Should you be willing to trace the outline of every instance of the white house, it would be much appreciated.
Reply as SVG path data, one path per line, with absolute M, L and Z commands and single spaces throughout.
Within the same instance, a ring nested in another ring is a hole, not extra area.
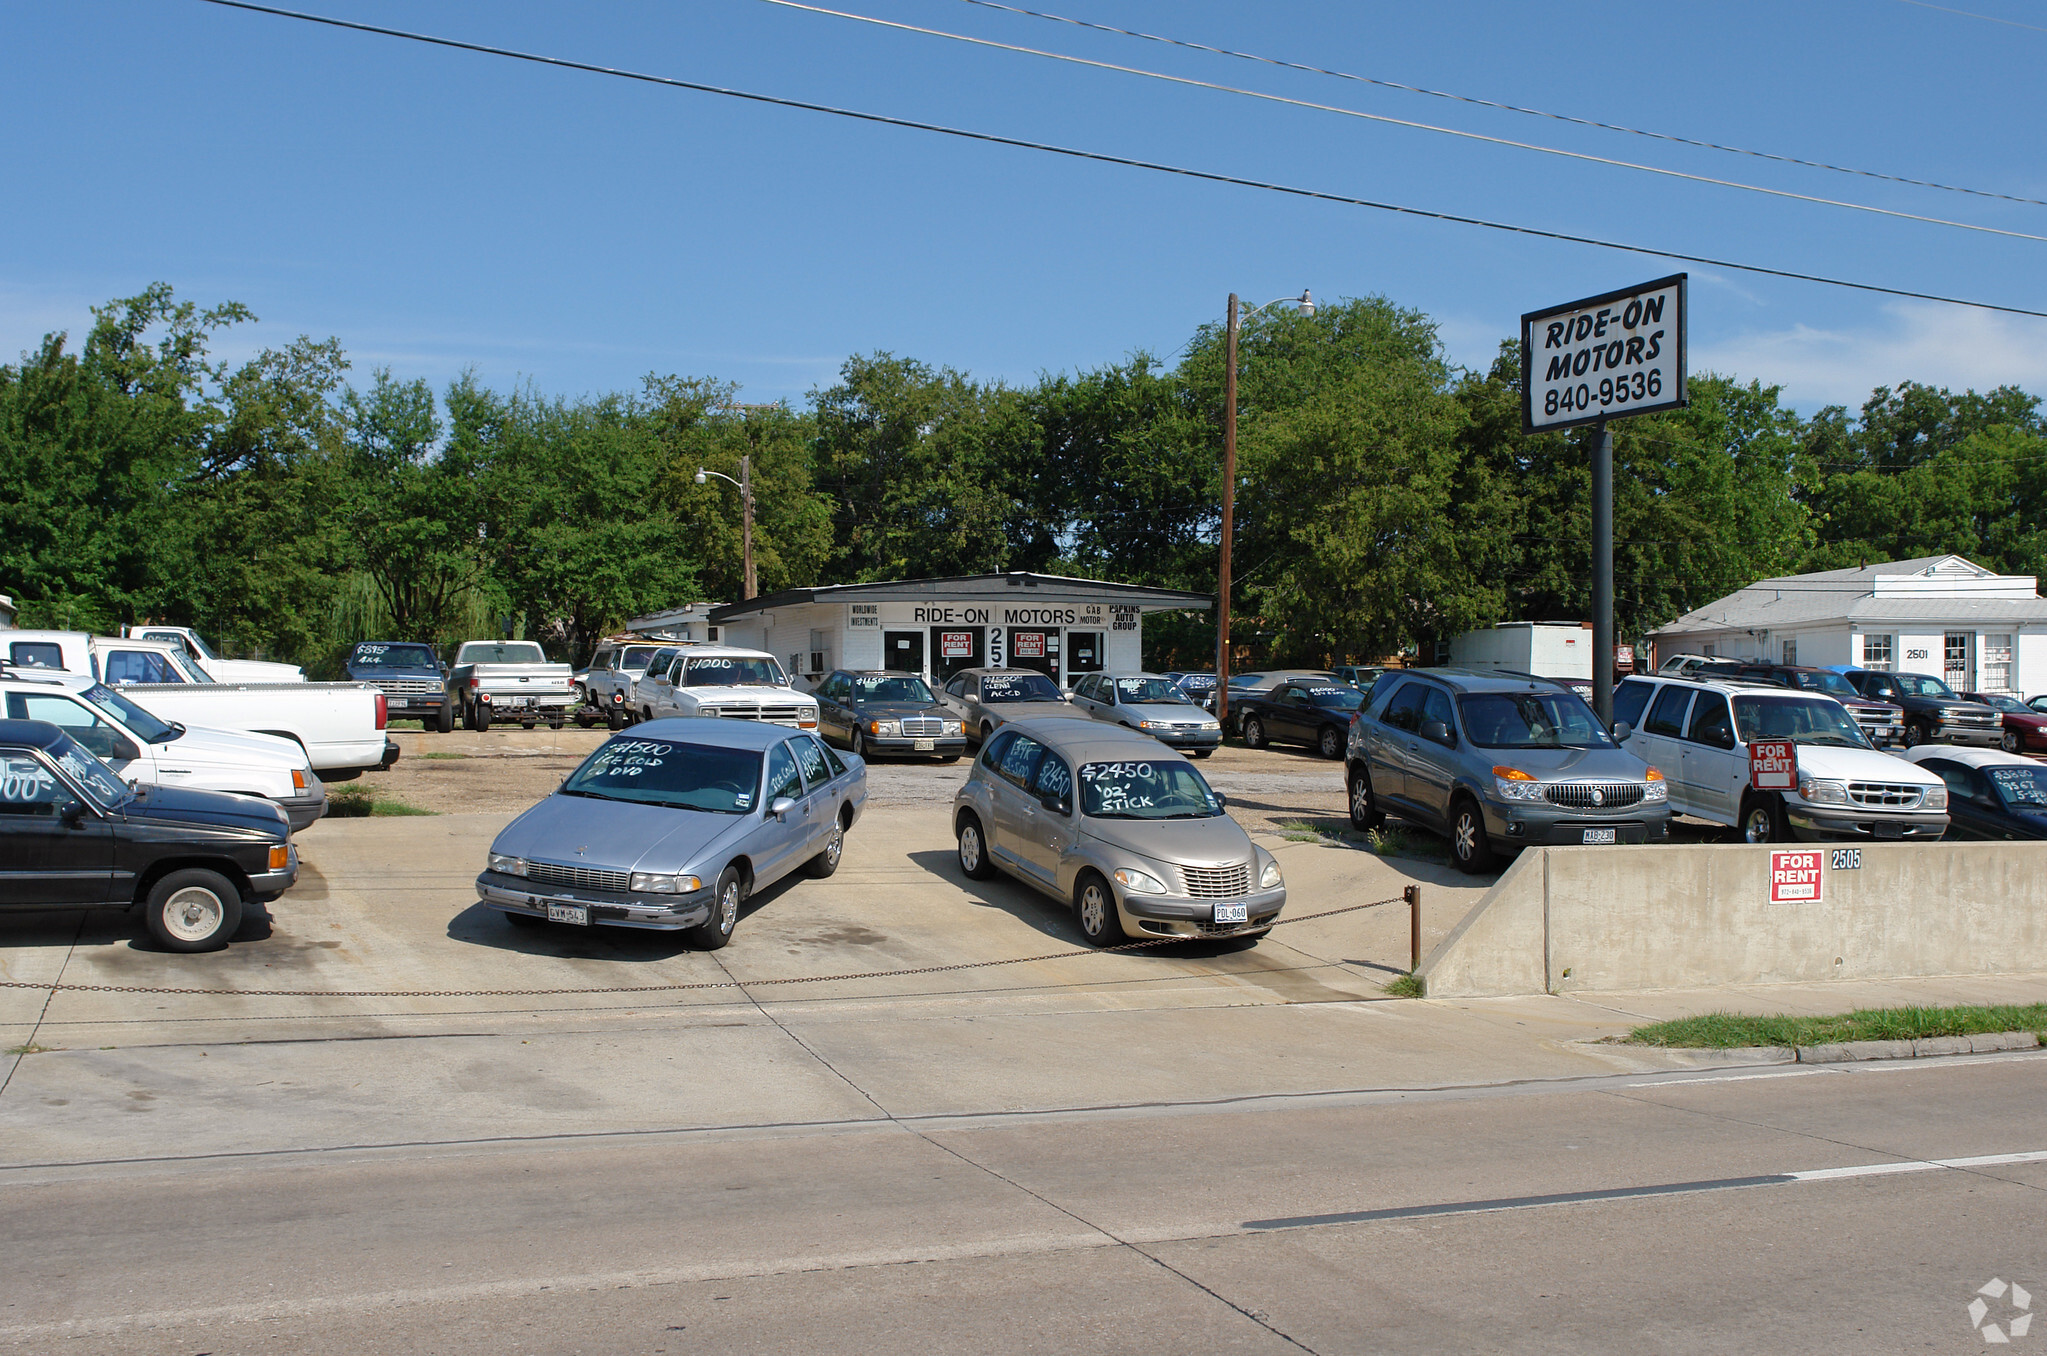
M 1650 633 L 1655 663 L 1679 653 L 1819 666 L 1858 666 L 1940 677 L 1958 691 L 2047 692 L 2047 600 L 2039 595 L 2036 576 L 1999 576 L 1959 556 L 1947 555 L 1763 580 L 1691 612 Z
M 12 628 L 16 612 L 14 600 L 8 595 L 0 594 L 0 629 Z

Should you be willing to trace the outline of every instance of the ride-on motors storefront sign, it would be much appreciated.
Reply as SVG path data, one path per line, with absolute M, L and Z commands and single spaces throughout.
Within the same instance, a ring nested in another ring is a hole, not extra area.
M 1823 852 L 1817 849 L 1773 850 L 1771 854 L 1771 903 L 1817 903 L 1821 901 L 1823 890 Z

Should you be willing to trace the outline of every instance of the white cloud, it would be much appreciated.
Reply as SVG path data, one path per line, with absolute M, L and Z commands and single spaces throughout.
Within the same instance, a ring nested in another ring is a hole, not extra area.
M 1693 372 L 1707 371 L 1782 386 L 1786 402 L 1808 413 L 1827 403 L 1858 409 L 1876 386 L 1895 386 L 1907 380 L 1954 389 L 1986 390 L 2008 383 L 2047 396 L 2047 321 L 1932 303 L 1902 302 L 1885 306 L 1883 324 L 1858 329 L 1824 330 L 1800 324 L 1781 331 L 1750 331 L 1706 343 L 1695 343 L 1689 359 Z

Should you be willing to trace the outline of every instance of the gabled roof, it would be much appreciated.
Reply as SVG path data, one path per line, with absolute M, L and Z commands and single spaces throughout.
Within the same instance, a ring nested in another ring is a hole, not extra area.
M 2039 597 L 2032 576 L 2001 576 L 1955 554 L 1861 565 L 1853 568 L 1765 579 L 1686 614 L 1648 633 L 1655 638 L 1718 631 L 1781 631 L 1793 626 L 1835 620 L 1865 623 L 1960 620 L 1990 624 L 2047 622 L 2047 600 Z

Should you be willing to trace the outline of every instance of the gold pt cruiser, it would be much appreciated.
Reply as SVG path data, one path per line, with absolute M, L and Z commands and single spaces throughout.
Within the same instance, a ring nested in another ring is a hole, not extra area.
M 1074 717 L 1048 716 L 1009 721 L 989 737 L 955 801 L 954 818 L 961 869 L 970 879 L 989 879 L 1000 869 L 1075 908 L 1083 935 L 1101 947 L 1144 936 L 1216 937 L 1261 934 L 1272 926 L 1286 900 L 1279 865 L 1224 812 L 1224 797 L 1211 789 L 1190 761 L 1145 735 Z

